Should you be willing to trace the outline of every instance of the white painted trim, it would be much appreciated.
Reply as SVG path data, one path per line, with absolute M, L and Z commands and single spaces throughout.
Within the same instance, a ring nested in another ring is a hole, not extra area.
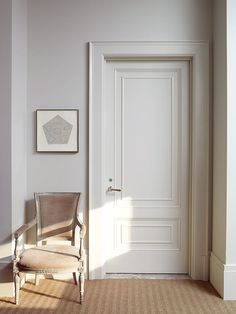
M 191 151 L 190 214 L 190 275 L 194 279 L 208 280 L 208 239 L 209 187 L 209 43 L 206 41 L 184 41 L 180 42 L 96 42 L 90 43 L 89 82 L 89 193 L 89 239 L 90 243 L 89 260 L 90 279 L 103 278 L 103 265 L 105 261 L 102 259 L 101 246 L 102 241 L 101 232 L 98 228 L 101 223 L 101 216 L 99 213 L 102 206 L 101 192 L 102 162 L 102 143 L 101 139 L 102 121 L 101 113 L 102 111 L 102 78 L 103 64 L 106 60 L 135 58 L 135 60 L 151 58 L 152 59 L 191 60 L 191 81 L 192 85 L 191 96 Z
M 236 264 L 225 264 L 212 252 L 211 251 L 210 264 L 210 280 L 213 285 L 218 292 L 224 300 L 235 300 L 236 298 Z

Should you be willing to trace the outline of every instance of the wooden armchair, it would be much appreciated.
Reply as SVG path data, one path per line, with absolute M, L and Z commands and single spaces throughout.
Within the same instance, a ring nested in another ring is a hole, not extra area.
M 19 294 L 21 273 L 35 273 L 35 283 L 37 284 L 38 280 L 37 275 L 42 274 L 65 273 L 73 273 L 73 277 L 76 285 L 78 284 L 77 279 L 77 272 L 79 275 L 80 297 L 80 302 L 82 305 L 84 290 L 84 256 L 83 241 L 86 231 L 85 225 L 78 220 L 77 215 L 78 204 L 82 193 L 35 193 L 36 216 L 34 220 L 29 223 L 22 226 L 14 233 L 15 239 L 15 254 L 13 272 L 14 272 L 15 294 L 15 303 L 19 304 Z M 36 224 L 36 233 L 37 246 L 20 252 L 18 246 L 18 240 L 21 235 Z M 79 248 L 75 246 L 75 229 L 78 224 L 80 231 L 80 239 Z M 59 240 L 67 240 L 71 241 L 71 245 L 61 245 Z M 50 241 L 56 241 L 56 244 L 46 244 Z

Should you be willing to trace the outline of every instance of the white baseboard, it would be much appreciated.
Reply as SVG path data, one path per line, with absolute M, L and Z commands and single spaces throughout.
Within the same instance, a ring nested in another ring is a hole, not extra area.
M 226 300 L 236 300 L 236 264 L 224 264 L 212 251 L 210 259 L 210 281 L 214 287 L 218 292 L 223 299 Z
M 210 281 L 211 283 L 218 292 L 223 299 L 224 291 L 224 265 L 213 252 L 211 252 L 210 261 Z

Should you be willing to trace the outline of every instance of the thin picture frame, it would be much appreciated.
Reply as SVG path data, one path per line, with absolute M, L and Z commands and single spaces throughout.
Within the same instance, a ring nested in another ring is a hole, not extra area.
M 37 109 L 36 112 L 36 152 L 41 153 L 79 153 L 79 109 Z

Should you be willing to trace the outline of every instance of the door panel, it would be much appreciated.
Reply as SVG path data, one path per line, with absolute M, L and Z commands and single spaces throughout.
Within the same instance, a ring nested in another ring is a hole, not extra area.
M 142 75 L 140 78 L 122 77 L 122 94 L 121 109 L 123 112 L 123 119 L 121 122 L 123 136 L 121 149 L 123 154 L 121 163 L 122 179 L 122 198 L 131 195 L 134 200 L 155 199 L 171 199 L 172 195 L 172 180 L 171 127 L 171 80 L 146 77 Z M 165 178 L 165 182 L 159 180 L 160 177 Z M 139 184 L 134 184 L 134 180 L 139 180 Z M 155 136 L 155 142 L 152 141 Z
M 189 155 L 189 66 L 187 61 L 175 62 L 126 61 L 128 62 L 107 62 L 104 71 L 104 112 L 103 123 L 104 145 L 103 184 L 105 195 L 104 218 L 109 226 L 106 230 L 106 240 L 104 252 L 106 257 L 105 272 L 110 273 L 140 272 L 145 273 L 188 273 L 188 205 Z M 119 188 L 121 192 L 107 191 L 108 186 Z
M 168 250 L 179 249 L 179 241 L 180 227 L 178 219 L 153 219 L 149 220 L 139 219 L 116 219 L 115 222 L 115 229 L 116 241 L 115 248 L 119 250 L 119 249 L 138 250 Z

